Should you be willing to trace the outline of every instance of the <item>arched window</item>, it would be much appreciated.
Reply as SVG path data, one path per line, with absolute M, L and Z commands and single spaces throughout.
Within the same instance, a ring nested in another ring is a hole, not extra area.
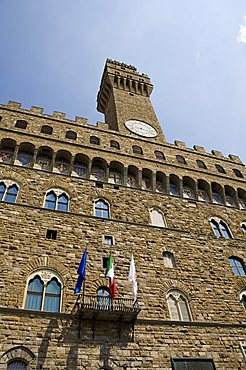
M 181 164 L 186 164 L 186 161 L 184 157 L 179 155 L 176 155 L 176 161 Z
M 43 133 L 51 135 L 53 131 L 53 128 L 51 126 L 47 125 L 43 125 L 41 129 L 41 133 Z
M 214 232 L 217 237 L 232 238 L 232 235 L 230 231 L 228 226 L 227 225 L 223 220 L 212 219 L 211 218 L 210 223 Z
M 14 360 L 10 362 L 7 366 L 7 370 L 26 370 L 27 368 L 27 364 L 24 362 L 20 360 Z
M 122 184 L 122 175 L 121 171 L 116 168 L 110 168 L 109 175 L 109 180 L 108 178 L 109 183 L 118 184 L 118 185 Z
M 99 138 L 95 136 L 91 136 L 90 139 L 90 143 L 93 144 L 100 145 L 100 139 Z
M 14 152 L 16 147 L 16 143 L 15 140 L 9 139 L 2 139 L 0 143 L 0 162 L 7 163 L 11 163 L 12 161 Z
M 133 153 L 138 154 L 143 154 L 142 148 L 139 146 L 135 145 L 132 147 Z
M 111 305 L 110 294 L 109 290 L 108 288 L 103 286 L 103 287 L 98 288 L 97 293 L 97 300 L 98 308 L 104 310 L 109 310 Z
M 73 131 L 67 131 L 66 134 L 66 138 L 73 140 L 76 140 L 77 138 L 77 133 Z
M 164 159 L 165 159 L 164 153 L 160 151 L 155 151 L 154 153 L 156 158 L 159 159 L 163 160 Z
M 27 290 L 25 300 L 25 309 L 30 310 L 42 311 L 51 312 L 60 312 L 61 300 L 62 283 L 60 277 L 56 274 L 50 270 L 43 270 L 32 274 L 29 278 L 27 286 Z
M 118 142 L 113 140 L 111 140 L 110 143 L 110 147 L 117 148 L 115 149 L 120 149 L 120 146 Z
M 18 193 L 19 189 L 17 185 L 10 180 L 7 180 L 0 182 L 0 201 L 15 203 Z
M 68 211 L 68 201 L 69 199 L 67 194 L 61 190 L 59 189 L 55 189 L 47 192 L 45 199 L 45 208 L 61 211 L 66 212 Z
M 154 209 L 156 208 L 150 210 L 150 212 L 151 224 L 155 226 L 164 227 L 166 227 L 166 224 L 164 216 L 162 212 L 158 209 Z
M 164 266 L 168 268 L 172 268 L 176 267 L 176 265 L 173 253 L 172 253 L 168 251 L 164 251 L 163 254 L 163 256 Z
M 30 167 L 32 162 L 33 154 L 31 151 L 23 150 L 19 150 L 16 161 L 16 164 L 20 166 L 26 167 Z
M 168 306 L 171 319 L 171 320 L 180 321 L 191 321 L 192 319 L 187 299 L 185 295 L 181 292 L 178 290 L 172 290 L 168 293 L 167 298 Z
M 23 129 L 27 129 L 26 128 L 28 124 L 25 120 L 17 120 L 15 126 L 15 127 Z
M 196 162 L 198 167 L 204 169 L 206 169 L 207 168 L 205 164 L 202 160 L 197 160 Z
M 95 202 L 95 215 L 96 217 L 109 218 L 109 203 L 102 199 L 100 199 Z
M 218 172 L 220 173 L 224 173 L 225 174 L 226 173 L 224 169 L 221 165 L 215 164 L 215 166 Z
M 243 178 L 243 176 L 241 172 L 242 171 L 240 171 L 237 169 L 233 169 L 235 175 L 240 178 Z
M 246 310 L 246 290 L 245 290 L 241 292 L 240 297 L 240 301 L 242 304 L 245 310 Z
M 229 260 L 229 262 L 232 268 L 234 275 L 239 276 L 246 276 L 246 274 L 245 267 L 243 262 L 240 258 L 236 257 L 230 257 Z

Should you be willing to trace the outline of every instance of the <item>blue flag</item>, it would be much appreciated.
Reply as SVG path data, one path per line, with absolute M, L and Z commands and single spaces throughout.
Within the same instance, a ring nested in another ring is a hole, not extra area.
M 87 253 L 87 249 L 85 249 L 79 266 L 77 272 L 79 276 L 78 277 L 75 289 L 74 290 L 74 294 L 79 294 L 81 289 L 82 283 L 84 281 L 86 272 L 86 263 Z

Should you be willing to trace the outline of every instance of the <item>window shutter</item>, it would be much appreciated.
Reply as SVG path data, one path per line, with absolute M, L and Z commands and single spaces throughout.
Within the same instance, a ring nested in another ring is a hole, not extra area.
M 153 209 L 153 211 L 152 209 L 150 213 L 151 215 L 151 221 L 152 225 L 163 227 L 165 227 L 164 219 L 162 213 L 159 211 L 155 209 Z

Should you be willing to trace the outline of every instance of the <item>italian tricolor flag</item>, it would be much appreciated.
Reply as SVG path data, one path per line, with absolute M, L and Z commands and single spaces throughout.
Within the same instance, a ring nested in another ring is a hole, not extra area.
M 110 255 L 107 263 L 106 274 L 105 272 L 105 277 L 109 278 L 109 285 L 110 295 L 111 299 L 113 299 L 116 293 L 116 285 L 114 275 L 114 268 L 113 263 L 112 252 L 111 250 Z

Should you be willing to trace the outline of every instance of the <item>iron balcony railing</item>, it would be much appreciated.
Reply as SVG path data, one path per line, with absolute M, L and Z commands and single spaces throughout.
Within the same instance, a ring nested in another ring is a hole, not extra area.
M 82 294 L 78 296 L 77 302 L 78 308 L 83 310 L 87 309 L 90 310 L 108 311 L 129 312 L 136 313 L 136 314 L 140 312 L 140 309 L 136 301 L 134 304 L 131 299 L 123 298 L 114 298 L 113 300 L 108 296 L 99 296 L 85 295 L 83 296 Z

